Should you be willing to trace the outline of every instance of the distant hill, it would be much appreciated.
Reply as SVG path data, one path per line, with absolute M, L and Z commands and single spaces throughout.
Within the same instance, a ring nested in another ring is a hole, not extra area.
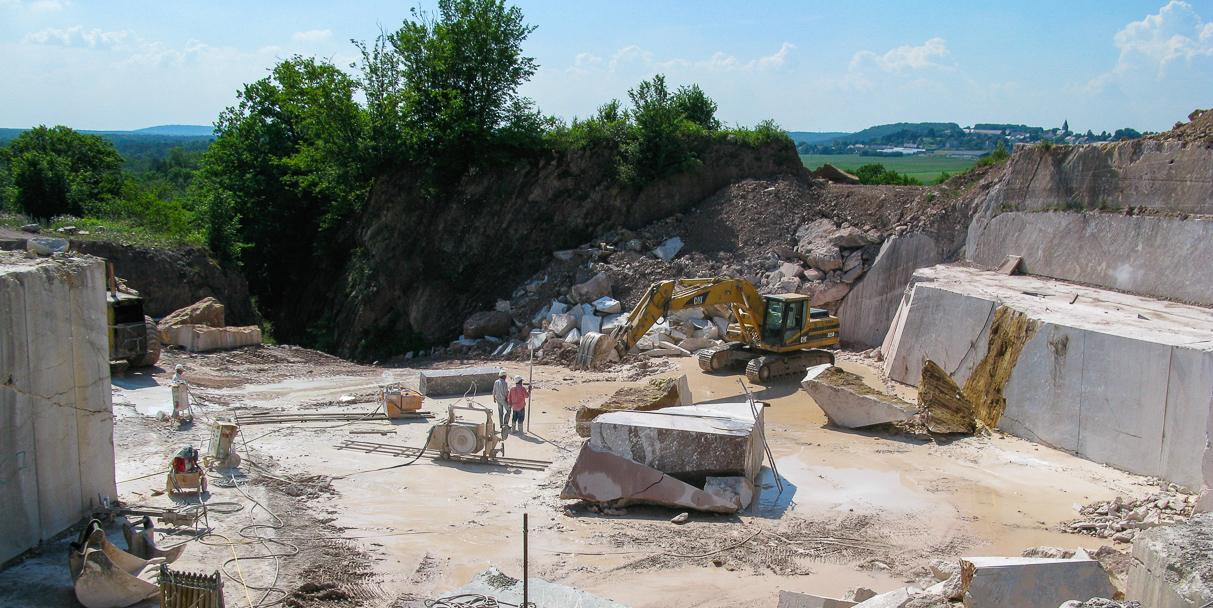
M 164 135 L 175 136 L 214 136 L 214 127 L 207 125 L 163 125 L 161 126 L 150 127 L 128 132 L 134 134 Z
M 870 127 L 859 132 L 843 136 L 836 139 L 843 141 L 862 142 L 878 138 L 901 131 L 907 131 L 917 134 L 925 133 L 932 129 L 937 133 L 941 133 L 951 130 L 960 131 L 960 126 L 956 123 L 895 123 Z
M 787 134 L 792 141 L 798 144 L 802 142 L 811 144 L 815 144 L 830 141 L 845 136 L 850 135 L 850 133 L 838 132 L 787 132 Z

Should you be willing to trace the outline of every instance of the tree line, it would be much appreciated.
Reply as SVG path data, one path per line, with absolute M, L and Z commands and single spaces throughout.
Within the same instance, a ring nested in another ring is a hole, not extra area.
M 525 23 L 521 10 L 500 0 L 439 0 L 434 14 L 414 9 L 401 27 L 370 42 L 354 42 L 362 58 L 346 70 L 324 59 L 296 56 L 280 61 L 264 79 L 245 85 L 215 123 L 216 139 L 205 152 L 182 150 L 151 164 L 139 180 L 121 174 L 122 158 L 101 139 L 62 127 L 32 129 L 10 143 L 0 158 L 0 203 L 35 216 L 161 213 L 182 220 L 221 262 L 242 267 L 261 306 L 272 309 L 282 284 L 315 262 L 341 259 L 350 245 L 349 221 L 359 212 L 376 177 L 406 168 L 432 201 L 444 199 L 471 169 L 599 146 L 614 152 L 614 177 L 636 188 L 694 166 L 705 144 L 726 139 L 750 146 L 788 138 L 778 126 L 768 120 L 754 128 L 725 128 L 715 116 L 717 106 L 696 84 L 672 89 L 660 74 L 630 89 L 627 104 L 614 99 L 602 105 L 593 116 L 568 122 L 544 114 L 517 91 L 538 69 L 534 59 L 523 54 L 522 45 L 535 26 Z

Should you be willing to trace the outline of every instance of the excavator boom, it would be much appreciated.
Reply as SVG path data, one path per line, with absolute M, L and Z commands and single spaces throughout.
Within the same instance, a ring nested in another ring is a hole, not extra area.
M 764 382 L 770 378 L 794 374 L 810 363 L 833 360 L 832 353 L 816 349 L 838 343 L 838 320 L 823 310 L 810 309 L 808 298 L 797 294 L 763 296 L 746 280 L 719 277 L 715 278 L 679 279 L 654 283 L 629 314 L 623 324 L 614 328 L 609 335 L 591 332 L 582 337 L 574 368 L 588 369 L 613 353 L 621 360 L 658 321 L 676 311 L 715 305 L 730 305 L 736 322 L 728 327 L 727 344 L 700 351 L 700 366 L 707 371 L 716 371 L 728 365 L 747 362 L 747 375 Z
M 763 322 L 763 312 L 762 297 L 748 281 L 728 278 L 705 278 L 701 279 L 680 279 L 654 283 L 628 316 L 624 324 L 614 329 L 610 335 L 615 341 L 615 349 L 621 357 L 629 351 L 651 327 L 671 312 L 720 304 L 732 305 L 747 341 L 757 341 L 759 329 Z

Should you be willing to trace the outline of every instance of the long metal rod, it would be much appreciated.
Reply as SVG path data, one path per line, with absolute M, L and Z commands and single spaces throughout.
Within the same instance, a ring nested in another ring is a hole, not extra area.
M 522 608 L 527 608 L 529 604 L 528 560 L 528 515 L 525 511 L 523 515 L 523 597 Z
M 526 430 L 529 434 L 530 431 L 530 423 L 532 416 L 532 410 L 531 406 L 533 390 L 534 390 L 533 379 L 534 349 L 532 341 L 532 346 L 530 350 L 530 368 L 528 382 L 528 398 L 525 417 Z
M 776 466 L 775 460 L 765 436 L 765 424 L 760 426 L 760 435 L 763 445 L 764 451 L 770 464 L 780 495 L 784 490 L 782 482 Z M 751 392 L 743 380 L 738 379 L 746 396 L 756 423 L 754 424 L 759 425 L 759 418 L 757 406 L 753 396 Z
M 414 457 L 420 454 L 434 458 L 441 458 L 441 453 L 436 450 L 352 440 L 346 440 L 335 446 L 337 449 L 347 449 L 372 454 L 379 454 L 397 457 Z M 486 459 L 479 457 L 462 457 L 452 454 L 447 460 L 464 463 L 493 465 L 500 466 L 543 470 L 552 463 L 541 460 L 499 457 L 491 459 Z

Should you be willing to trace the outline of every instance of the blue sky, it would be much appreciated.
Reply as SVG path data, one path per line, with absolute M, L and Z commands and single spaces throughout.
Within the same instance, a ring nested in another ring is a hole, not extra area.
M 790 131 L 854 131 L 876 124 L 905 121 L 1002 122 L 1055 127 L 1068 118 L 1072 130 L 1166 130 L 1194 109 L 1213 107 L 1213 1 L 948 1 L 722 2 L 517 0 L 529 23 L 537 26 L 524 48 L 542 67 L 523 90 L 546 113 L 566 118 L 585 116 L 611 97 L 626 100 L 629 87 L 660 72 L 672 86 L 697 83 L 719 104 L 718 117 L 730 124 L 752 125 L 770 117 Z M 0 127 L 64 124 L 78 129 L 133 129 L 164 124 L 211 124 L 244 84 L 259 79 L 279 60 L 295 54 L 320 56 L 344 67 L 360 58 L 349 39 L 372 40 L 381 28 L 396 29 L 416 3 L 408 2 L 107 1 L 71 0 L 0 0 Z

